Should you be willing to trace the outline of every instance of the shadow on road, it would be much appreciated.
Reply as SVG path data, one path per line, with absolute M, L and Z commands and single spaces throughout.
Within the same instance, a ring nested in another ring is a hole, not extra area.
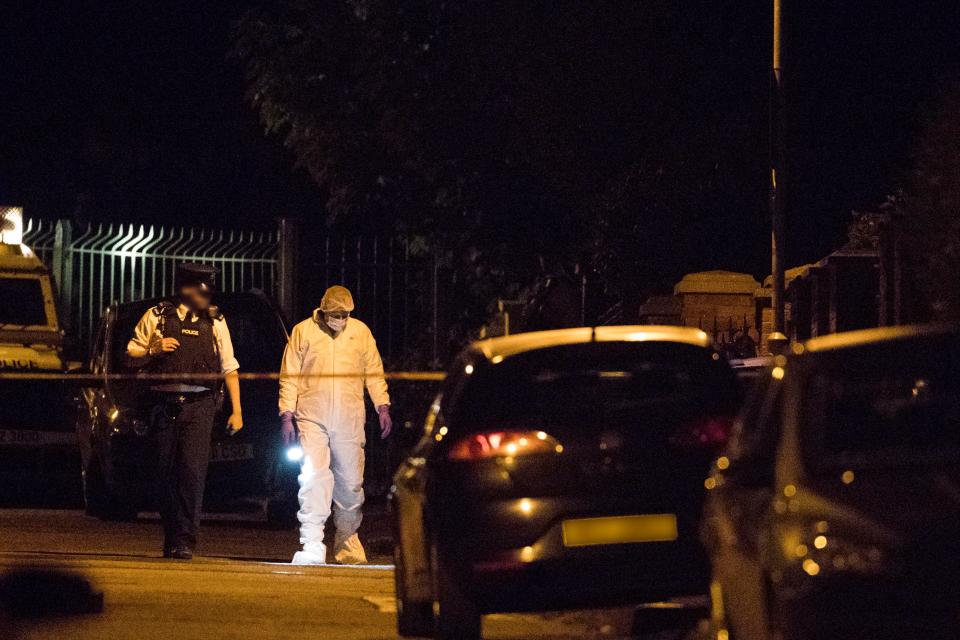
M 0 577 L 0 630 L 3 638 L 13 640 L 19 637 L 33 624 L 40 621 L 71 616 L 97 614 L 103 611 L 103 593 L 95 591 L 89 582 L 81 575 L 71 572 L 30 567 L 20 567 L 8 571 Z

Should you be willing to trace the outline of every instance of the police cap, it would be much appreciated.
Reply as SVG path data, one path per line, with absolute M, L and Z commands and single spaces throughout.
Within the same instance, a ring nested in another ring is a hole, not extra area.
M 179 263 L 176 268 L 174 282 L 176 290 L 184 286 L 199 286 L 202 290 L 211 292 L 215 289 L 216 283 L 216 276 L 218 269 L 212 265 L 197 263 Z

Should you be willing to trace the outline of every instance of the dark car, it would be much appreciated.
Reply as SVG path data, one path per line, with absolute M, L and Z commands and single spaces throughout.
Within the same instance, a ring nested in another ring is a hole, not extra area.
M 739 383 L 726 362 L 712 349 L 706 333 L 692 328 L 636 326 L 581 328 L 529 333 L 473 343 L 456 361 L 428 415 L 422 439 L 396 473 L 391 496 L 396 526 L 395 561 L 399 632 L 403 635 L 434 634 L 438 638 L 477 638 L 483 613 L 591 607 L 707 593 L 709 570 L 697 536 L 707 470 L 718 445 L 724 441 L 739 403 Z
M 140 317 L 159 300 L 147 300 L 111 306 L 105 311 L 91 350 L 89 372 L 105 376 L 100 384 L 83 389 L 76 427 L 83 465 L 83 490 L 87 513 L 104 518 L 125 520 L 154 505 L 156 445 L 150 418 L 149 382 L 114 378 L 113 374 L 131 374 L 125 359 L 126 346 Z M 242 380 L 241 385 L 244 428 L 231 438 L 226 432 L 226 420 L 230 404 L 228 399 L 215 419 L 204 510 L 265 512 L 269 521 L 278 524 L 295 522 L 298 463 L 289 458 L 280 440 L 277 413 L 277 380 Z M 218 294 L 216 301 L 226 319 L 242 373 L 276 373 L 287 338 L 283 317 L 264 295 L 256 293 Z
M 853 332 L 815 339 L 789 358 L 779 358 L 737 421 L 727 449 L 714 463 L 703 522 L 703 538 L 713 563 L 714 636 L 752 640 L 785 639 L 960 638 L 960 495 L 960 328 L 939 326 L 891 328 Z

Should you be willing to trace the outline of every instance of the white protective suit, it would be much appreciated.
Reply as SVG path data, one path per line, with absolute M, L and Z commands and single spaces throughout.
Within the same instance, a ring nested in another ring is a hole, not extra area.
M 293 560 L 299 564 L 319 564 L 325 561 L 326 550 L 323 544 L 324 525 L 331 512 L 331 502 L 336 530 L 334 552 L 336 561 L 344 563 L 366 562 L 365 553 L 357 535 L 362 518 L 365 431 L 364 385 L 377 408 L 390 402 L 381 358 L 370 330 L 363 322 L 351 317 L 343 330 L 334 336 L 324 322 L 323 312 L 317 309 L 312 317 L 296 325 L 284 352 L 280 375 L 279 412 L 294 412 L 304 456 L 300 477 L 299 503 L 300 539 L 303 548 Z M 301 374 L 364 374 L 356 378 L 299 377 Z

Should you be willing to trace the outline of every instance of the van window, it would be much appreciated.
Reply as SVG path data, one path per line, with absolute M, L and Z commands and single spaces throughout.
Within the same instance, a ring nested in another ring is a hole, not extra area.
M 28 326 L 41 325 L 46 325 L 47 321 L 41 281 L 39 278 L 0 278 L 0 300 L 12 301 L 15 303 L 0 305 L 0 325 Z

